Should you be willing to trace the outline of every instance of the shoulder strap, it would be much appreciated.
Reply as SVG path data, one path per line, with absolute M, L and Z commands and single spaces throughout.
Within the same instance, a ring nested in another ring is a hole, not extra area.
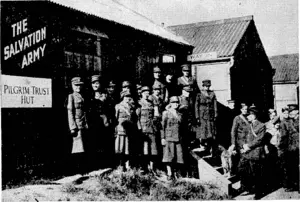
M 248 122 L 243 115 L 239 115 L 239 116 L 246 124 L 250 124 Z

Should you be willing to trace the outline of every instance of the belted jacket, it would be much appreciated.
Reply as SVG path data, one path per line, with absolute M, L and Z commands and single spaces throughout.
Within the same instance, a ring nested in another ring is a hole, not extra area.
M 88 128 L 87 120 L 86 115 L 86 110 L 85 102 L 81 94 L 75 92 L 71 94 L 69 94 L 68 99 L 67 110 L 68 108 L 68 117 L 69 129 L 72 130 L 78 129 L 83 129 Z
M 154 114 L 154 106 L 152 102 L 148 100 L 144 99 L 141 99 L 139 102 L 140 107 L 137 110 L 138 120 L 140 124 L 142 132 L 145 133 L 154 133 L 154 126 L 153 122 Z
M 177 142 L 181 140 L 181 134 L 182 118 L 182 114 L 177 111 L 173 110 L 167 110 L 163 112 L 162 119 L 162 125 L 161 138 L 166 140 L 167 141 Z

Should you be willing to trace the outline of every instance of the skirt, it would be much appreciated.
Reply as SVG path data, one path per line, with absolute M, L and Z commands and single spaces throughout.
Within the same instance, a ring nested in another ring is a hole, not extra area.
M 76 137 L 73 137 L 72 152 L 72 154 L 76 153 L 80 153 L 85 152 L 83 138 L 84 133 L 83 130 L 78 130 L 77 135 Z
M 115 153 L 118 154 L 123 154 L 128 155 L 129 153 L 129 143 L 128 136 L 124 135 L 116 135 L 115 142 Z
M 158 155 L 157 140 L 154 134 L 148 134 L 150 133 L 146 134 L 148 133 L 144 134 L 145 136 L 144 145 L 143 143 L 144 147 L 143 145 L 144 151 L 144 155 Z
M 165 146 L 163 148 L 163 160 L 161 160 L 165 163 L 170 163 L 174 162 L 176 163 L 183 164 L 184 163 L 183 156 L 183 152 L 181 143 L 177 142 L 173 142 L 167 141 Z

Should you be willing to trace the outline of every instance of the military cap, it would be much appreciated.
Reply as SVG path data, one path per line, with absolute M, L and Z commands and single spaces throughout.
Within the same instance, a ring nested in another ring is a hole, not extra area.
M 188 92 L 191 92 L 192 90 L 191 86 L 189 85 L 187 85 L 183 87 L 183 91 L 184 90 Z
M 177 96 L 172 96 L 170 99 L 170 103 L 177 103 L 175 102 L 179 103 L 179 100 Z
M 127 91 L 122 91 L 121 94 L 121 98 L 123 99 L 125 97 L 131 97 L 131 93 Z
M 183 64 L 182 66 L 181 64 L 182 70 L 183 71 L 190 71 L 190 65 L 188 64 Z
M 92 83 L 96 81 L 100 81 L 100 75 L 94 75 L 91 77 L 91 81 Z
M 270 109 L 268 110 L 269 114 L 276 113 L 277 115 L 277 111 L 274 109 Z
M 138 90 L 142 88 L 143 87 L 139 84 L 136 84 L 136 89 Z
M 156 73 L 161 72 L 161 69 L 158 67 L 154 67 L 153 72 Z
M 208 80 L 203 80 L 202 83 L 203 86 L 211 86 L 211 80 L 206 79 Z
M 131 86 L 131 83 L 128 81 L 123 81 L 122 85 L 123 89 L 125 87 Z
M 141 88 L 141 92 L 148 91 L 150 91 L 150 88 L 148 86 L 144 86 Z
M 299 108 L 297 104 L 288 104 L 289 109 L 289 113 L 290 112 L 294 110 L 299 110 Z
M 251 106 L 250 108 L 249 106 L 248 112 L 249 110 L 249 114 L 253 114 L 257 115 L 258 114 L 258 110 L 255 106 Z
M 286 111 L 289 111 L 289 108 L 287 107 L 283 107 L 281 111 L 282 113 Z
M 108 85 L 109 86 L 115 86 L 117 85 L 113 82 L 115 81 L 110 81 Z
M 84 84 L 84 83 L 81 78 L 82 77 L 74 77 L 73 79 L 72 77 L 71 83 L 75 85 L 80 85 Z

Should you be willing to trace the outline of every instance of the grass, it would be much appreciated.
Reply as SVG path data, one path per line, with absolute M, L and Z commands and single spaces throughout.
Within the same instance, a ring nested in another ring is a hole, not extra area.
M 159 181 L 151 174 L 144 174 L 139 170 L 130 170 L 126 172 L 122 172 L 120 168 L 112 172 L 99 177 L 98 176 L 97 184 L 92 188 L 84 188 L 83 193 L 88 194 L 86 197 L 92 198 L 101 195 L 110 200 L 114 200 L 137 201 L 141 200 L 145 201 L 180 200 L 218 200 L 229 199 L 226 195 L 220 194 L 219 190 L 215 186 L 208 184 L 201 184 L 193 182 L 180 180 L 174 181 L 170 183 L 163 183 Z M 82 193 L 81 190 L 76 190 L 73 186 L 65 188 L 65 191 L 74 194 L 75 191 L 78 194 Z

